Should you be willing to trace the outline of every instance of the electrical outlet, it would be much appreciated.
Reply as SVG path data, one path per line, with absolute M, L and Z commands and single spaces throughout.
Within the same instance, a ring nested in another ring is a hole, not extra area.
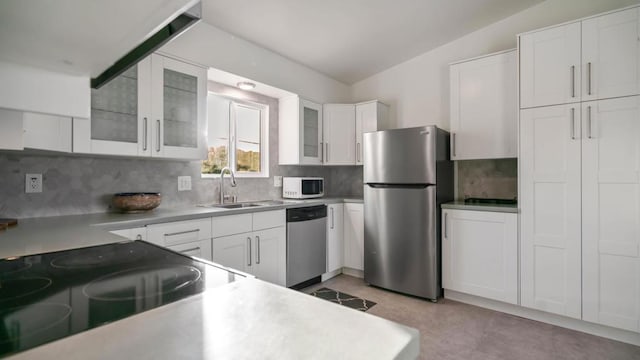
M 283 185 L 283 181 L 282 176 L 274 176 L 274 187 L 282 187 Z
M 178 191 L 189 191 L 192 189 L 191 182 L 191 176 L 179 176 L 178 179 Z
M 25 192 L 28 193 L 41 193 L 42 191 L 42 174 L 26 174 L 25 179 Z

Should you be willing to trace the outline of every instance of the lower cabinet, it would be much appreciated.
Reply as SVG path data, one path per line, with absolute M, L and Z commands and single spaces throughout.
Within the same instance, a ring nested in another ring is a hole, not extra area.
M 327 272 L 332 272 L 341 269 L 344 265 L 344 206 L 341 202 L 340 204 L 328 204 L 327 235 Z
M 344 203 L 344 267 L 346 267 L 357 270 L 364 270 L 364 228 L 363 207 L 363 203 Z
M 147 225 L 147 241 L 187 255 L 199 257 L 206 260 L 211 260 L 211 218 L 200 219 Z
M 231 268 L 251 274 L 262 280 L 284 286 L 286 285 L 286 242 L 285 211 L 281 210 L 217 217 L 213 218 L 212 229 L 213 238 L 212 243 L 212 261 Z M 239 233 L 232 232 L 243 231 Z
M 508 213 L 443 209 L 442 244 L 443 288 L 514 304 L 518 304 L 518 246 L 517 213 Z

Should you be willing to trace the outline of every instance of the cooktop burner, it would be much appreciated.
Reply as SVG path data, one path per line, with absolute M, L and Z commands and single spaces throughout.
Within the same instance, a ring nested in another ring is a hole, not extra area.
M 52 284 L 52 280 L 41 277 L 36 277 L 32 278 L 24 278 L 16 279 L 0 280 L 0 303 L 11 300 L 30 295 L 40 291 L 44 290 Z
M 202 273 L 196 268 L 192 266 L 166 266 L 141 267 L 120 271 L 110 274 L 95 280 L 84 286 L 83 291 L 84 295 L 94 300 L 113 301 L 130 300 L 139 299 L 163 295 L 177 291 L 193 285 L 201 278 Z M 139 291 L 139 285 L 144 282 L 143 291 Z
M 6 356 L 152 309 L 236 280 L 243 277 L 208 263 L 141 241 L 133 241 L 64 251 L 0 260 L 0 357 Z

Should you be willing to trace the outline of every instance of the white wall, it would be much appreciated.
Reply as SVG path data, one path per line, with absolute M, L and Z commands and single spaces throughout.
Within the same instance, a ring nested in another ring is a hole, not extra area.
M 408 127 L 433 124 L 449 130 L 449 73 L 448 64 L 455 61 L 516 47 L 516 35 L 520 33 L 639 3 L 639 0 L 548 0 L 546 1 L 433 50 L 370 77 L 357 83 L 352 86 L 352 100 L 359 101 L 378 99 L 391 106 L 391 120 L 395 121 L 396 127 Z
M 350 87 L 340 82 L 264 48 L 232 35 L 202 21 L 162 48 L 163 52 L 201 64 L 242 76 L 252 80 L 283 89 L 317 102 L 343 102 L 350 99 Z

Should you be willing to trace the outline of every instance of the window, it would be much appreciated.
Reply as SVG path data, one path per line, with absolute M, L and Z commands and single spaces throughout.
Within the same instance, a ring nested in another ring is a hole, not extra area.
M 231 167 L 238 177 L 268 177 L 268 106 L 241 100 L 224 97 L 210 92 L 208 98 L 208 158 L 202 162 L 202 171 L 203 177 L 216 177 L 225 166 Z

